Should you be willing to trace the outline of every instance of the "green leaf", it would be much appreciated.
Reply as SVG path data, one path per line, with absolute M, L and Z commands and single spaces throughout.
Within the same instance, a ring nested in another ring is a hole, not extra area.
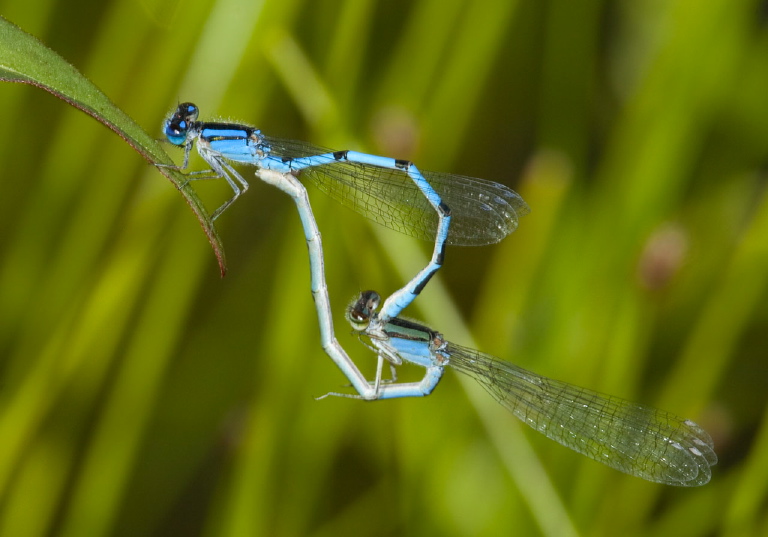
M 108 97 L 71 65 L 37 39 L 6 20 L 0 17 L 0 81 L 24 83 L 42 88 L 91 116 L 111 129 L 121 137 L 150 163 L 175 166 L 159 143 L 113 103 Z M 199 198 L 186 181 L 184 174 L 172 167 L 157 167 L 158 171 L 167 177 L 182 194 L 200 222 L 217 257 L 222 276 L 227 272 L 223 246 L 212 221 Z

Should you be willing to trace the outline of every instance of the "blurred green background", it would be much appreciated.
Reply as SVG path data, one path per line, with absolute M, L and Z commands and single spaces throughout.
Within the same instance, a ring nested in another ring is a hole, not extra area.
M 449 248 L 446 266 L 406 314 L 430 323 L 458 343 L 471 345 L 551 377 L 663 408 L 697 421 L 712 434 L 720 460 L 709 485 L 694 489 L 664 487 L 620 474 L 571 452 L 520 425 L 480 389 L 450 373 L 428 398 L 370 403 L 313 397 L 344 388 L 345 379 L 321 350 L 311 295 L 305 242 L 290 198 L 257 182 L 217 223 L 227 249 L 229 272 L 224 280 L 199 225 L 173 186 L 109 130 L 66 104 L 30 86 L 0 84 L 0 157 L 4 186 L 0 199 L 0 536 L 56 536 L 617 535 L 768 535 L 768 312 L 766 286 L 768 274 L 768 10 L 764 3 L 738 0 L 504 1 L 237 0 L 172 2 L 109 0 L 0 1 L 0 14 L 35 35 L 76 66 L 149 131 L 159 136 L 163 116 L 181 100 L 198 103 L 202 117 L 246 121 L 273 135 L 414 160 L 421 167 L 497 180 L 519 191 L 532 208 L 517 232 L 496 247 Z M 343 307 L 363 288 L 391 293 L 425 263 L 430 246 L 380 228 L 310 190 L 324 239 L 328 281 L 340 342 L 371 376 L 375 358 L 350 335 Z M 230 195 L 223 181 L 194 185 L 211 210 Z M 419 368 L 403 368 L 402 378 L 419 377 Z M 167 146 L 178 163 L 182 152 Z

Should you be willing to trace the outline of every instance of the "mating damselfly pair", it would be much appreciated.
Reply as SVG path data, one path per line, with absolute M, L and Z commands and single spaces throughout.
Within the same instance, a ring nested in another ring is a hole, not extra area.
M 220 216 L 250 185 L 229 162 L 256 165 L 258 178 L 290 194 L 298 209 L 309 250 L 312 294 L 315 300 L 323 347 L 349 380 L 357 394 L 330 394 L 369 400 L 430 395 L 448 365 L 474 378 L 513 414 L 538 431 L 576 451 L 623 472 L 652 481 L 673 485 L 692 486 L 708 483 L 716 457 L 710 436 L 693 422 L 668 413 L 542 377 L 494 357 L 445 341 L 440 333 L 398 316 L 417 296 L 444 262 L 446 245 L 488 245 L 499 241 L 517 228 L 519 218 L 530 211 L 520 195 L 498 183 L 470 177 L 419 170 L 412 162 L 353 151 L 333 151 L 301 142 L 269 137 L 249 125 L 198 121 L 198 107 L 184 102 L 164 121 L 166 139 L 185 150 L 182 170 L 187 167 L 193 145 L 211 169 L 188 174 L 188 180 L 224 178 L 233 190 L 233 196 L 213 213 L 212 218 Z M 338 202 L 387 227 L 421 239 L 435 240 L 431 261 L 404 286 L 381 303 L 378 293 L 366 291 L 348 308 L 347 318 L 360 335 L 368 337 L 379 359 L 375 381 L 367 380 L 337 341 L 333 327 L 319 230 L 313 216 L 306 189 L 299 180 L 307 179 Z M 384 361 L 393 367 L 408 362 L 427 368 L 421 382 L 381 381 Z

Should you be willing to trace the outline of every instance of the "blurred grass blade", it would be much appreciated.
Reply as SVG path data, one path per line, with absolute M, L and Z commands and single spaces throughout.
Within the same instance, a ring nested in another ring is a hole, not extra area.
M 108 97 L 63 58 L 32 36 L 0 16 L 0 81 L 26 83 L 42 88 L 91 116 L 117 133 L 150 163 L 174 164 L 157 141 L 110 101 Z M 226 267 L 223 246 L 210 217 L 193 189 L 185 183 L 183 174 L 172 168 L 165 167 L 157 169 L 166 176 L 182 194 L 200 222 L 217 257 L 222 277 L 226 271 Z

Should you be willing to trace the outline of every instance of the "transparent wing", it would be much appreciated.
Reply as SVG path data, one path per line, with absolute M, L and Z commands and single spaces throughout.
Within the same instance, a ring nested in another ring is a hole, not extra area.
M 621 471 L 650 481 L 679 486 L 696 486 L 706 484 L 711 478 L 710 467 L 718 461 L 710 436 L 695 423 L 665 412 L 540 376 L 509 363 L 471 349 L 448 343 L 445 352 L 450 355 L 449 365 L 474 378 L 506 408 L 525 423 L 552 439 L 588 457 Z
M 309 179 L 314 185 L 338 202 L 382 225 L 410 236 L 429 241 L 434 241 L 438 220 L 436 212 L 408 175 L 402 171 L 341 161 L 329 160 L 328 164 L 303 170 L 299 177 Z M 499 242 L 517 228 L 519 218 L 531 210 L 517 193 L 498 183 L 470 177 L 421 170 L 425 178 L 451 209 L 452 219 L 448 240 L 448 244 L 477 246 Z M 301 142 L 265 137 L 265 141 L 271 146 L 273 155 L 288 158 L 316 156 L 333 150 Z

